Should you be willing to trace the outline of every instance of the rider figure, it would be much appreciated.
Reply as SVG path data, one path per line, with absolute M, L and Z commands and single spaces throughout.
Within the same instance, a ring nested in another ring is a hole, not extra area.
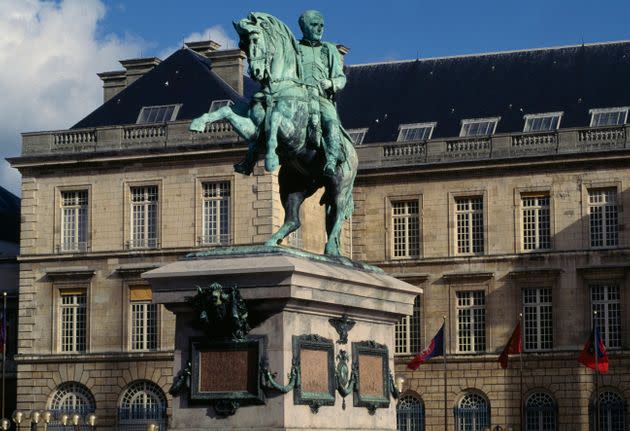
M 328 42 L 321 42 L 324 24 L 323 16 L 320 12 L 313 10 L 308 10 L 301 15 L 298 22 L 303 34 L 303 38 L 299 43 L 299 51 L 303 74 L 302 78 L 307 88 L 309 96 L 309 128 L 316 144 L 323 143 L 326 160 L 324 174 L 328 176 L 334 175 L 337 165 L 345 160 L 341 148 L 341 127 L 334 101 L 336 92 L 342 89 L 346 83 L 346 78 L 343 71 L 341 57 L 335 45 Z

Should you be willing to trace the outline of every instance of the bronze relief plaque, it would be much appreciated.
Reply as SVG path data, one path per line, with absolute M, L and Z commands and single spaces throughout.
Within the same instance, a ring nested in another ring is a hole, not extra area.
M 385 408 L 389 407 L 390 401 L 390 381 L 389 358 L 387 346 L 371 341 L 364 341 L 352 343 L 352 347 L 353 367 L 355 371 L 356 384 L 353 399 L 353 403 L 355 407 L 366 407 L 372 415 L 377 408 Z
M 298 363 L 301 380 L 301 384 L 294 389 L 294 404 L 309 405 L 314 413 L 318 412 L 319 406 L 328 405 L 334 405 L 335 399 L 334 354 L 334 345 L 332 340 L 315 335 L 293 336 L 293 352 L 294 362 Z
M 384 392 L 383 381 L 383 359 L 381 355 L 360 354 L 358 358 L 359 366 L 359 382 L 362 394 L 375 397 L 381 396 Z

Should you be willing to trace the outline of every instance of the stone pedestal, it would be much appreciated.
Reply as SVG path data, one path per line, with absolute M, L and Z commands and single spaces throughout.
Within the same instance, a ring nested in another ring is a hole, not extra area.
M 235 247 L 227 252 L 194 258 L 170 264 L 142 275 L 152 284 L 154 302 L 163 304 L 177 315 L 174 373 L 182 369 L 191 358 L 191 340 L 204 335 L 191 325 L 194 314 L 186 298 L 197 294 L 196 287 L 219 283 L 225 287 L 237 286 L 247 306 L 251 328 L 248 337 L 264 336 L 269 370 L 276 373 L 278 383 L 286 386 L 291 371 L 295 336 L 314 335 L 333 341 L 335 358 L 343 349 L 353 362 L 353 343 L 368 341 L 387 346 L 389 370 L 393 372 L 394 326 L 403 316 L 411 314 L 414 299 L 422 290 L 377 271 L 353 268 L 348 260 L 335 260 L 279 248 L 257 249 Z M 274 390 L 265 390 L 264 404 L 240 406 L 232 416 L 220 417 L 208 403 L 190 401 L 188 389 L 173 399 L 171 429 L 176 430 L 390 430 L 396 430 L 395 400 L 390 398 L 389 406 L 372 410 L 354 405 L 356 393 L 345 396 L 345 410 L 342 396 L 335 390 L 334 405 L 312 408 L 308 405 L 296 405 L 293 391 L 284 394 Z M 347 344 L 340 343 L 340 335 L 329 320 L 345 315 L 356 323 L 347 335 Z M 303 380 L 314 376 L 302 376 Z

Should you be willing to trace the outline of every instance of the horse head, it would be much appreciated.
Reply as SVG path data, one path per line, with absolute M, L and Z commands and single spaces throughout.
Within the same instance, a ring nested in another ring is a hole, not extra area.
M 277 79 L 285 77 L 289 74 L 296 74 L 297 43 L 293 35 L 287 26 L 276 18 L 265 13 L 257 12 L 252 12 L 245 18 L 233 23 L 240 39 L 239 46 L 246 54 L 248 58 L 250 76 L 257 81 L 264 81 L 268 79 Z

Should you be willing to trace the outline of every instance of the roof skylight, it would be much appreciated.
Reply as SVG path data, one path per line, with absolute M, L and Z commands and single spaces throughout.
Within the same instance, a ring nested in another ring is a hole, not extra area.
M 179 110 L 182 105 L 180 104 L 175 104 L 171 105 L 149 106 L 142 107 L 137 120 L 135 124 L 161 123 L 175 120 Z
M 611 108 L 602 108 L 592 109 L 588 112 L 591 114 L 591 121 L 590 126 L 595 127 L 615 125 L 623 125 L 627 122 L 628 107 L 615 107 Z
M 401 124 L 399 128 L 399 133 L 397 139 L 398 142 L 415 141 L 425 141 L 431 139 L 432 134 L 435 127 L 437 123 L 435 121 L 430 123 Z
M 528 132 L 551 131 L 558 129 L 563 112 L 553 112 L 549 113 L 529 114 L 524 116 L 525 122 L 524 128 L 523 132 Z
M 462 120 L 461 124 L 460 137 L 464 137 L 487 136 L 493 135 L 496 129 L 500 117 L 494 117 L 490 118 L 468 119 Z

